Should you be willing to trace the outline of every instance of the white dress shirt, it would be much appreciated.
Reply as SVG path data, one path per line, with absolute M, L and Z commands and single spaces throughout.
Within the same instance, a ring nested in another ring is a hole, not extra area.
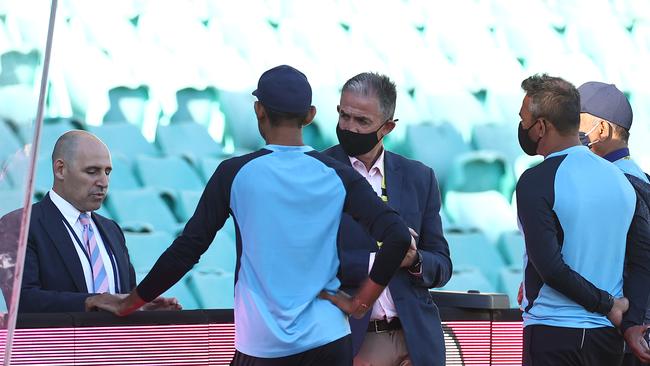
M 83 241 L 83 227 L 79 220 L 79 215 L 82 213 L 51 189 L 49 195 L 52 201 L 62 214 L 64 218 L 70 225 L 60 224 L 65 225 L 71 239 L 71 243 L 74 247 L 79 257 L 83 270 L 86 285 L 89 293 L 92 292 L 94 284 L 90 263 L 86 254 L 85 250 L 80 247 L 69 227 L 72 227 L 78 239 Z M 116 286 L 113 265 L 102 239 L 101 234 L 91 216 L 90 221 L 93 230 L 106 272 L 108 279 L 110 293 L 116 293 Z M 88 212 L 89 217 L 92 213 Z
M 381 196 L 381 190 L 382 180 L 384 176 L 384 150 L 382 152 L 369 171 L 367 170 L 363 162 L 354 157 L 349 157 L 352 167 L 368 181 L 378 196 Z M 398 316 L 389 288 L 386 287 L 373 306 L 373 307 L 370 319 L 372 320 L 391 319 Z M 372 267 L 376 253 L 370 253 L 368 273 Z

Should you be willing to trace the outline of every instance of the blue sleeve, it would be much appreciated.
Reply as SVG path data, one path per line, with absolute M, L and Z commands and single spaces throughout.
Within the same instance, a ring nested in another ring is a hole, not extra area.
M 621 327 L 623 332 L 631 326 L 643 324 L 650 294 L 650 249 L 650 211 L 649 207 L 650 199 L 650 185 L 633 176 L 625 174 L 635 188 L 637 196 L 637 202 L 634 216 L 628 234 L 625 260 L 624 295 L 628 298 L 630 305 L 629 309 L 624 315 Z
M 524 173 L 520 179 L 516 187 L 518 217 L 524 233 L 526 249 L 528 259 L 543 282 L 591 312 L 597 312 L 604 315 L 608 314 L 612 305 L 610 294 L 597 288 L 578 273 L 573 270 L 564 262 L 558 237 L 561 226 L 553 210 L 554 196 L 554 178 L 558 167 L 561 162 L 561 158 L 555 158 L 551 161 L 547 160 L 542 164 Z M 535 294 L 526 293 L 529 298 L 529 307 L 533 305 Z M 525 279 L 528 281 L 528 271 Z
M 428 288 L 439 287 L 443 286 L 448 282 L 451 277 L 453 267 L 451 262 L 448 244 L 443 234 L 440 214 L 441 204 L 441 199 L 437 181 L 432 169 L 428 168 L 428 172 L 429 190 L 426 199 L 425 211 L 424 211 L 417 244 L 418 250 L 422 256 L 422 271 L 421 275 L 410 275 L 411 280 L 415 285 Z

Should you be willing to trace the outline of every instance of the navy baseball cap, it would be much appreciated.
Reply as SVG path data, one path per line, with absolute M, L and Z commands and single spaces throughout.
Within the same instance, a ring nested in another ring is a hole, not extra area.
M 304 113 L 308 111 L 311 106 L 312 100 L 312 90 L 306 76 L 298 70 L 288 65 L 280 65 L 264 72 L 259 79 L 257 89 L 251 93 L 265 106 L 277 112 L 298 113 Z
M 632 127 L 633 114 L 631 106 L 625 95 L 613 84 L 592 81 L 583 84 L 577 89 L 580 95 L 581 113 L 587 113 L 603 119 L 615 124 L 628 130 Z

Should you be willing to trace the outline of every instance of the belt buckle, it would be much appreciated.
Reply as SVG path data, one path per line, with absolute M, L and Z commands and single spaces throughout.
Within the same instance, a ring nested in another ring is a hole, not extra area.
M 380 322 L 376 321 L 372 321 L 374 322 L 375 329 L 375 333 L 384 333 L 388 332 L 388 329 L 382 330 L 381 331 L 378 327 L 378 323 Z

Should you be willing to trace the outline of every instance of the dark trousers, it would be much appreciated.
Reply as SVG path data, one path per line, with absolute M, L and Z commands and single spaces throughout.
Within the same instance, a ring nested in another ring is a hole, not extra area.
M 644 363 L 643 363 L 631 353 L 626 353 L 623 361 L 622 366 L 637 366 L 648 365 L 650 364 Z
M 284 357 L 274 358 L 260 358 L 247 355 L 240 352 L 236 351 L 230 366 L 352 366 L 353 361 L 351 336 L 348 335 L 344 337 L 319 347 L 296 354 Z
M 554 327 L 539 325 L 533 325 L 524 327 L 523 366 L 618 366 L 622 364 L 624 353 L 624 340 L 615 328 L 608 327 L 587 329 L 575 328 Z

